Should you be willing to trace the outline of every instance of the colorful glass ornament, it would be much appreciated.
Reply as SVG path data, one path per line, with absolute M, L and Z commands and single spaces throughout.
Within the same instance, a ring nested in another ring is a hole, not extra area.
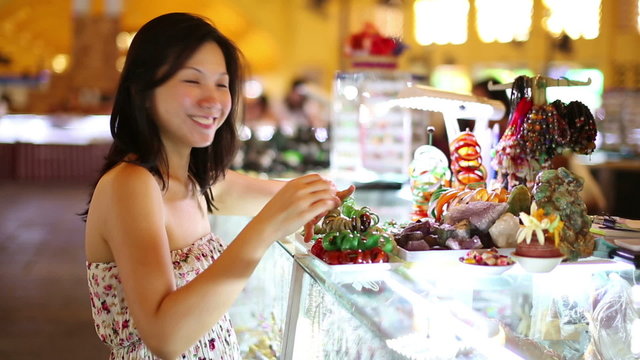
M 475 183 L 483 183 L 486 181 L 487 173 L 485 168 L 482 164 L 481 149 L 474 134 L 467 130 L 462 133 L 450 143 L 451 164 L 451 168 L 453 175 L 453 186 L 457 188 L 464 188 L 468 185 Z
M 446 155 L 438 148 L 429 144 L 420 146 L 415 150 L 413 159 L 408 167 L 413 201 L 413 210 L 412 217 L 414 221 L 428 216 L 427 212 L 430 198 L 434 191 L 443 186 L 448 186 L 451 173 Z M 428 131 L 433 132 L 432 127 Z

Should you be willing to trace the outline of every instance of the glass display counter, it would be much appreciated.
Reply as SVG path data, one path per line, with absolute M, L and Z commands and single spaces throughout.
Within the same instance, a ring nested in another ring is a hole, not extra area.
M 94 182 L 112 142 L 108 115 L 81 115 L 65 114 L 47 115 L 25 114 L 0 115 L 0 179 L 9 179 L 21 181 L 37 181 Z
M 560 265 L 549 274 L 528 274 L 516 266 L 502 275 L 476 274 L 461 264 L 440 264 L 436 267 L 407 263 L 388 270 L 336 271 L 311 255 L 294 255 L 296 266 L 301 266 L 305 272 L 300 294 L 299 321 L 288 325 L 296 329 L 293 355 L 315 349 L 313 358 L 334 359 L 393 359 L 397 358 L 420 359 L 634 359 L 639 349 L 632 350 L 633 341 L 638 342 L 638 314 L 631 295 L 636 273 L 632 266 L 611 260 L 592 258 L 575 263 Z
M 588 258 L 576 263 L 561 264 L 550 273 L 534 274 L 526 272 L 518 265 L 499 275 L 478 273 L 455 261 L 441 261 L 430 263 L 393 263 L 385 268 L 362 265 L 361 269 L 339 270 L 306 253 L 303 246 L 293 236 L 273 246 L 254 274 L 245 291 L 248 295 L 231 312 L 247 359 L 583 359 L 640 359 L 640 290 L 636 284 L 640 274 L 632 265 L 608 259 Z M 389 218 L 401 220 L 409 208 L 397 191 L 357 191 L 358 202 L 389 215 L 395 207 L 396 215 Z

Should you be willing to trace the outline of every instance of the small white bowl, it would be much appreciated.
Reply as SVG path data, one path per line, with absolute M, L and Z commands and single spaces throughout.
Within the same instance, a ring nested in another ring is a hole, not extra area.
M 552 271 L 557 265 L 561 263 L 564 257 L 541 258 L 533 257 L 527 257 L 516 255 L 514 251 L 510 256 L 526 271 L 532 273 L 546 273 Z

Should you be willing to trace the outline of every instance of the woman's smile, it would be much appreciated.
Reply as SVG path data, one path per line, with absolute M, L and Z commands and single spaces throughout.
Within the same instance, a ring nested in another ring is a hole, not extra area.
M 213 128 L 216 123 L 217 118 L 219 117 L 211 116 L 202 116 L 192 115 L 190 116 L 189 116 L 196 124 L 206 129 L 210 129 Z

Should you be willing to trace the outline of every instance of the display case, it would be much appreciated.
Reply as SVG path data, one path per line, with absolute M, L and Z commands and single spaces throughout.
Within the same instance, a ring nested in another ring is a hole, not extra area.
M 241 338 L 246 341 L 252 337 L 245 329 L 261 330 L 244 349 L 244 358 L 251 359 L 587 359 L 634 359 L 640 357 L 640 290 L 636 284 L 640 274 L 632 265 L 606 258 L 590 257 L 577 262 L 562 264 L 549 273 L 529 274 L 517 265 L 502 274 L 494 275 L 477 272 L 456 261 L 427 263 L 403 262 L 385 269 L 364 267 L 360 270 L 343 271 L 331 267 L 307 253 L 295 237 L 289 237 L 272 247 L 245 290 L 249 295 L 239 304 L 245 317 L 237 316 L 237 307 L 232 310 L 232 318 Z M 367 203 L 384 218 L 394 213 L 397 220 L 403 220 L 410 204 L 398 190 L 359 190 L 356 194 L 360 203 Z
M 0 115 L 0 179 L 25 181 L 94 182 L 99 172 L 100 167 L 112 143 L 109 125 L 109 115 L 77 115 L 69 114 L 47 115 L 25 114 Z
M 354 179 L 360 182 L 387 181 L 404 182 L 407 178 L 407 167 L 411 159 L 411 145 L 412 131 L 410 113 L 404 108 L 387 106 L 389 100 L 395 99 L 411 80 L 411 75 L 407 73 L 383 71 L 363 71 L 361 72 L 340 72 L 336 75 L 333 92 L 333 107 L 331 119 L 331 144 L 330 167 L 334 177 Z
M 302 324 L 309 324 L 310 342 L 322 344 L 318 358 L 353 359 L 369 358 L 392 359 L 580 359 L 584 358 L 631 359 L 638 355 L 637 342 L 637 313 L 630 296 L 635 272 L 634 267 L 610 260 L 591 259 L 577 263 L 562 265 L 549 274 L 529 274 L 516 267 L 507 273 L 495 276 L 473 274 L 453 264 L 449 269 L 403 266 L 390 271 L 336 274 L 322 266 L 311 256 L 299 256 L 296 260 L 306 271 L 313 286 L 319 286 L 323 291 L 303 291 Z M 304 344 L 305 337 L 295 344 Z

